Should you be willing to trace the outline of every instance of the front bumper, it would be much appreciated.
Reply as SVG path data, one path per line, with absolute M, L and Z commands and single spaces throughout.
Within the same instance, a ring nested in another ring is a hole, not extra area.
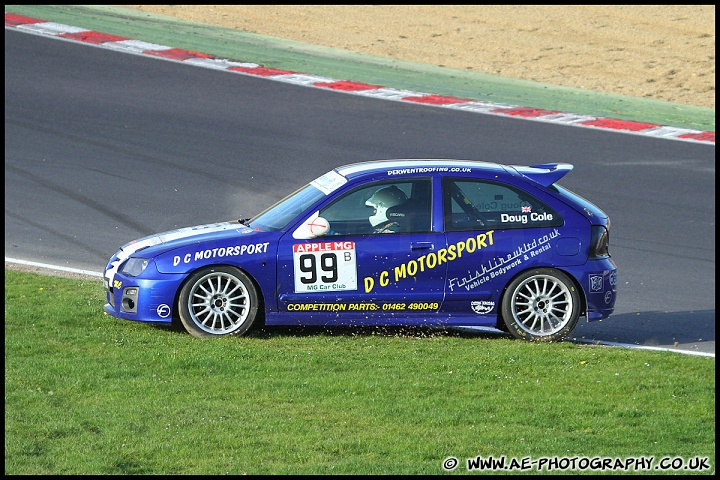
M 107 303 L 104 307 L 104 312 L 114 317 L 122 319 L 142 322 L 166 324 L 171 323 L 176 307 L 176 294 L 186 276 L 179 274 L 162 274 L 158 272 L 153 261 L 139 277 L 133 277 L 119 273 L 114 273 L 104 279 L 104 285 Z

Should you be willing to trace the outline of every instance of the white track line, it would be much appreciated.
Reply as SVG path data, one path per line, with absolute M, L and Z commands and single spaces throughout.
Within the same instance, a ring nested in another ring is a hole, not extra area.
M 86 270 L 72 268 L 36 262 L 27 261 L 13 258 L 5 257 L 5 262 L 10 263 L 30 266 L 42 268 L 50 270 L 62 271 L 72 273 L 91 276 L 102 278 L 103 274 L 102 272 L 98 272 Z

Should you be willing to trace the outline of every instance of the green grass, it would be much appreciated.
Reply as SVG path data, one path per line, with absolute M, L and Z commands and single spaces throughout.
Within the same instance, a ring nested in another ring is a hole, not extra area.
M 443 474 L 442 461 L 452 455 L 461 461 L 456 473 L 467 473 L 466 460 L 477 457 L 604 457 L 707 458 L 711 468 L 700 473 L 715 472 L 715 358 L 568 343 L 534 344 L 478 334 L 424 329 L 274 328 L 257 329 L 245 337 L 198 340 L 179 330 L 117 320 L 102 313 L 104 297 L 100 282 L 5 271 L 5 474 Z M 679 473 L 671 470 L 645 473 Z

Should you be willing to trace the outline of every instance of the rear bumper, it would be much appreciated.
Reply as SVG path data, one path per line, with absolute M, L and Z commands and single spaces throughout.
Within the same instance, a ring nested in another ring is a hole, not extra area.
M 617 295 L 617 267 L 611 258 L 599 260 L 594 260 L 587 264 L 583 275 L 578 279 L 581 283 L 585 295 L 587 308 L 586 312 L 588 321 L 597 321 L 608 317 L 614 312 Z

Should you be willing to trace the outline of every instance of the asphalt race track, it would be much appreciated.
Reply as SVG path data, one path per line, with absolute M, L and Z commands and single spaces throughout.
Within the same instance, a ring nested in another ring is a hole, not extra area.
M 108 257 L 129 240 L 169 229 L 251 216 L 332 167 L 364 160 L 391 158 L 461 158 L 527 165 L 548 162 L 569 162 L 576 168 L 560 183 L 602 207 L 612 218 L 611 253 L 618 266 L 619 293 L 615 314 L 605 321 L 579 325 L 573 333 L 579 339 L 673 348 L 702 352 L 715 352 L 715 146 L 592 130 L 366 98 L 185 65 L 7 30 L 5 36 L 5 257 L 102 272 Z

